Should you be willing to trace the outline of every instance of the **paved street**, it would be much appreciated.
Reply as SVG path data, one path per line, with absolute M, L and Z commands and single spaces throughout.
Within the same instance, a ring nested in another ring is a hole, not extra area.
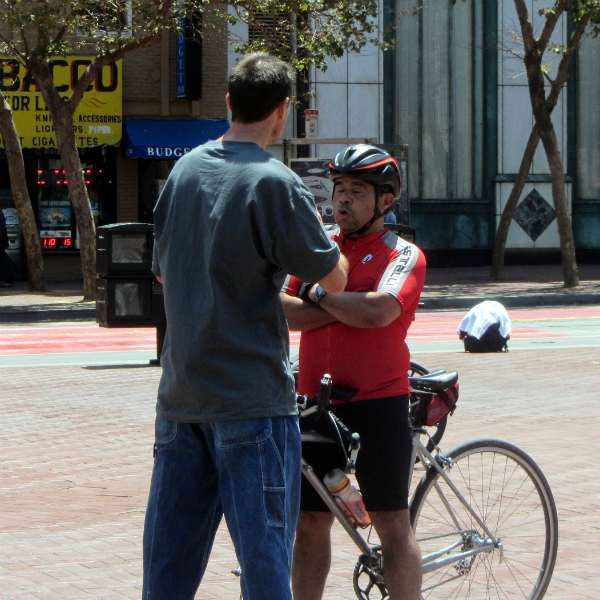
M 135 357 L 130 363 L 97 361 L 99 353 L 89 352 L 79 364 L 47 363 L 43 366 L 4 365 L 0 372 L 2 378 L 0 492 L 0 598 L 89 598 L 100 599 L 139 598 L 141 574 L 141 533 L 152 462 L 154 401 L 160 369 L 145 366 L 135 351 L 117 355 Z M 596 340 L 599 313 L 579 313 L 578 321 L 554 311 L 552 315 L 514 324 L 530 337 L 515 338 L 508 354 L 468 355 L 454 342 L 413 341 L 414 359 L 429 367 L 455 368 L 460 372 L 461 398 L 442 444 L 445 448 L 475 437 L 499 437 L 518 444 L 534 457 L 548 477 L 558 505 L 560 528 L 559 557 L 547 599 L 600 598 L 600 575 L 595 544 L 600 540 L 600 485 L 595 464 L 585 464 L 598 455 L 600 444 L 595 433 L 600 428 L 600 344 Z M 226 530 L 222 527 L 211 557 L 207 576 L 196 598 L 238 599 L 238 581 L 228 572 L 237 565 Z M 340 531 L 336 529 L 334 563 L 325 598 L 354 598 L 351 577 L 357 554 Z M 421 313 L 412 333 L 441 327 L 450 313 Z M 581 347 L 569 347 L 562 339 L 579 335 Z M 75 349 L 84 342 L 74 337 Z M 559 343 L 533 345 L 534 341 Z M 9 330 L 1 327 L 0 337 Z M 572 333 L 565 334 L 567 322 Z

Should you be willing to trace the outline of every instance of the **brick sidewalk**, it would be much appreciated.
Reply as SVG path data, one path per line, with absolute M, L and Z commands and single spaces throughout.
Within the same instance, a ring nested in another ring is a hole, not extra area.
M 142 525 L 152 463 L 154 402 L 160 370 L 153 368 L 110 368 L 44 367 L 2 369 L 0 496 L 0 598 L 92 598 L 97 599 L 140 598 Z M 558 506 L 560 527 L 559 556 L 547 599 L 600 598 L 600 576 L 596 557 L 600 526 L 600 481 L 594 477 L 598 469 L 585 463 L 586 458 L 597 456 L 600 445 L 596 432 L 599 428 L 598 385 L 600 374 L 600 349 L 519 351 L 489 355 L 450 354 L 418 355 L 417 360 L 431 367 L 457 368 L 461 375 L 461 398 L 443 444 L 447 448 L 465 440 L 487 436 L 507 439 L 522 447 L 536 459 L 550 481 Z M 226 530 L 222 527 L 212 554 L 207 575 L 196 598 L 238 600 L 239 584 L 229 572 L 237 563 Z M 325 595 L 327 599 L 353 598 L 351 578 L 357 553 L 336 529 L 333 567 Z

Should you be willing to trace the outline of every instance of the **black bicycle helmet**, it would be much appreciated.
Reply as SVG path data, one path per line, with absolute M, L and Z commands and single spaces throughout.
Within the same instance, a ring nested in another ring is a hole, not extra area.
M 401 174 L 396 160 L 382 149 L 366 144 L 360 144 L 350 146 L 338 154 L 328 166 L 330 171 L 329 177 L 333 180 L 340 176 L 352 176 L 369 182 L 376 186 L 387 185 L 391 187 L 395 198 L 399 197 L 402 185 Z
M 366 144 L 360 144 L 350 146 L 338 154 L 329 164 L 329 177 L 333 182 L 337 177 L 348 176 L 364 180 L 374 185 L 375 191 L 375 204 L 373 216 L 361 227 L 347 235 L 359 235 L 367 231 L 376 220 L 384 216 L 387 210 L 382 213 L 379 209 L 379 200 L 383 185 L 390 188 L 396 200 L 400 196 L 402 185 L 401 174 L 396 160 L 382 149 Z

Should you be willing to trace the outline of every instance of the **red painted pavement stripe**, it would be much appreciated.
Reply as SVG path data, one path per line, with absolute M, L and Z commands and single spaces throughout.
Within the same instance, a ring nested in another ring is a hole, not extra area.
M 10 355 L 87 352 L 156 350 L 156 330 L 152 328 L 122 329 L 107 329 L 101 328 L 96 325 L 80 324 L 68 324 L 64 325 L 16 326 L 0 327 L 0 355 Z
M 101 328 L 94 324 L 70 323 L 62 324 L 19 326 L 0 326 L 0 355 L 62 353 L 114 351 L 156 351 L 156 333 L 153 328 L 113 329 Z M 454 312 L 417 313 L 417 317 L 409 331 L 407 341 L 412 342 L 457 340 L 456 329 L 466 311 L 452 311 Z M 595 306 L 572 308 L 554 308 L 509 310 L 509 315 L 515 324 L 521 321 L 527 321 L 530 326 L 532 321 L 540 320 L 540 327 L 543 327 L 543 320 L 565 320 L 585 318 L 600 318 L 600 306 Z M 543 329 L 514 327 L 511 337 L 515 339 L 566 337 L 561 334 L 543 331 Z M 299 346 L 300 332 L 290 332 L 290 345 Z

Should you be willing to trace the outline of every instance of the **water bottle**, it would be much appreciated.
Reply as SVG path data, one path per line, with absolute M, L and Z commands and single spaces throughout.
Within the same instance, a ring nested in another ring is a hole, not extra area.
M 370 519 L 364 505 L 360 491 L 352 484 L 344 472 L 341 469 L 337 468 L 328 473 L 324 479 L 324 484 L 333 496 L 335 500 L 346 514 L 361 527 L 367 527 L 370 523 Z

